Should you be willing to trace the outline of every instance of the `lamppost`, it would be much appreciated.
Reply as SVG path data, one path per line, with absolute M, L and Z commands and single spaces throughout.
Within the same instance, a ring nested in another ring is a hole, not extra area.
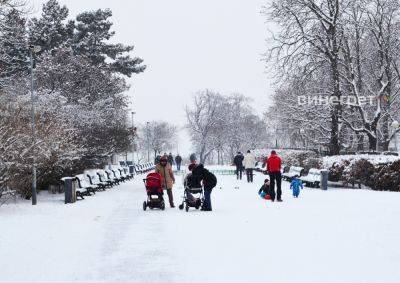
M 146 126 L 147 142 L 147 162 L 150 162 L 150 145 L 149 130 L 150 122 L 146 122 Z
M 33 54 L 36 53 L 40 52 L 41 48 L 40 46 L 29 45 L 30 55 L 30 62 L 31 84 L 31 120 L 32 142 L 32 151 L 33 155 L 32 166 L 32 205 L 36 205 L 37 203 L 37 185 L 36 154 L 35 150 L 36 146 L 36 137 L 35 114 L 35 105 L 34 82 L 34 63 Z
M 305 133 L 305 129 L 304 128 L 300 128 L 299 131 L 302 144 L 304 150 L 305 148 L 306 150 L 306 146 L 304 137 Z
M 134 142 L 135 135 L 134 137 L 135 133 L 134 120 L 134 115 L 137 113 L 133 111 L 131 113 L 132 130 L 133 139 L 132 144 L 132 164 L 135 164 L 134 159 L 135 145 L 135 140 Z
M 400 152 L 400 133 L 399 135 L 400 127 L 400 123 L 396 120 L 394 120 L 391 125 L 394 130 L 394 134 L 396 150 L 399 152 Z

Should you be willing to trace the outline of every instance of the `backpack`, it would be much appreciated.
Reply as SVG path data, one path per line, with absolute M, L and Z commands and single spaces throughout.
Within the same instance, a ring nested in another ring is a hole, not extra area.
M 205 188 L 210 189 L 214 188 L 217 184 L 217 179 L 215 175 L 211 172 L 205 169 L 204 179 L 205 187 Z

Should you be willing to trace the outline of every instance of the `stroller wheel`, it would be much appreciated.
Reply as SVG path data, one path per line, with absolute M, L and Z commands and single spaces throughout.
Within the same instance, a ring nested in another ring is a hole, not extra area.
M 147 201 L 143 202 L 143 210 L 146 211 L 147 206 L 147 202 L 145 202 Z
M 185 209 L 187 213 L 189 210 L 189 206 L 187 204 Z
M 180 210 L 183 210 L 184 208 L 184 204 L 180 204 L 179 207 Z

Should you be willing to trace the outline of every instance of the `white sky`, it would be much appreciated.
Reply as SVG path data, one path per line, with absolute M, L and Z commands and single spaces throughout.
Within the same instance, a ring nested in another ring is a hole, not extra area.
M 70 9 L 70 18 L 83 11 L 110 8 L 113 12 L 113 28 L 116 32 L 115 41 L 135 46 L 134 54 L 144 59 L 148 67 L 146 71 L 129 80 L 132 87 L 129 94 L 134 104 L 135 122 L 143 123 L 153 120 L 167 120 L 181 127 L 185 124 L 184 106 L 191 101 L 192 96 L 196 91 L 208 88 L 227 94 L 238 92 L 250 97 L 255 101 L 251 104 L 258 113 L 262 113 L 268 105 L 268 97 L 272 92 L 264 64 L 261 60 L 266 47 L 267 28 L 264 17 L 260 14 L 261 8 L 268 0 L 130 0 L 58 0 Z M 184 154 L 189 152 L 190 146 L 186 133 L 180 132 L 179 150 Z M 39 11 L 44 0 L 33 0 L 35 10 Z

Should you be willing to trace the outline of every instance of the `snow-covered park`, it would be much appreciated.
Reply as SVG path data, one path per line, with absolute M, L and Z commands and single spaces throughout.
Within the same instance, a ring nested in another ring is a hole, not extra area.
M 37 206 L 30 206 L 21 201 L 0 207 L 0 281 L 8 283 L 19 282 L 283 282 L 400 282 L 400 228 L 398 224 L 400 217 L 400 194 L 365 190 L 331 189 L 326 191 L 305 188 L 298 199 L 292 198 L 287 181 L 283 183 L 283 203 L 273 203 L 259 198 L 257 192 L 265 176 L 257 173 L 253 184 L 248 184 L 246 180 L 236 181 L 235 176 L 218 176 L 219 183 L 212 193 L 213 212 L 191 211 L 187 212 L 174 209 L 142 211 L 142 202 L 147 198 L 142 180 L 143 176 L 137 176 L 134 180 L 69 205 L 63 204 L 63 195 L 50 195 L 42 192 L 39 196 Z M 182 195 L 181 177 L 178 178 L 174 191 L 176 200 Z

